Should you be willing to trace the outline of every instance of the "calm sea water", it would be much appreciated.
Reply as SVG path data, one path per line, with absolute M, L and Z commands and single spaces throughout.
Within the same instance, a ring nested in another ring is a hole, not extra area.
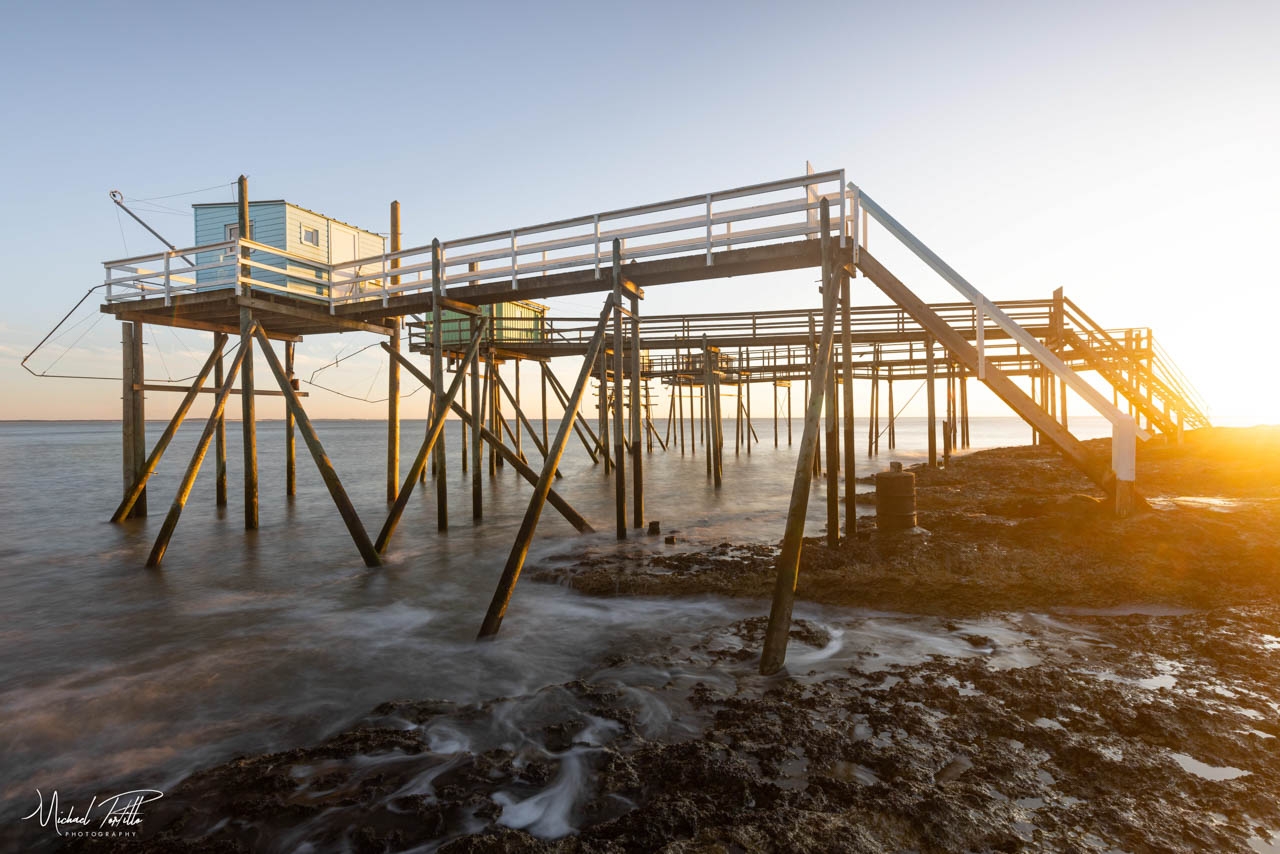
M 767 613 L 767 603 L 731 600 L 591 599 L 556 585 L 521 583 L 496 644 L 473 641 L 532 489 L 509 466 L 485 481 L 485 519 L 477 525 L 470 519 L 470 479 L 460 468 L 457 422 L 448 427 L 450 531 L 437 533 L 434 488 L 416 491 L 381 569 L 365 569 L 300 439 L 298 443 L 298 497 L 284 499 L 283 423 L 266 421 L 259 428 L 261 528 L 248 535 L 242 528 L 239 424 L 228 424 L 230 507 L 216 511 L 210 453 L 160 571 L 143 566 L 202 425 L 183 426 L 149 487 L 150 518 L 119 526 L 107 522 L 121 491 L 120 434 L 117 423 L 0 423 L 0 799 L 0 837 L 35 806 L 35 790 L 98 793 L 126 784 L 168 789 L 192 770 L 239 755 L 309 743 L 349 724 L 382 700 L 407 697 L 470 701 L 523 696 L 590 671 L 620 638 L 633 645 Z M 646 456 L 646 516 L 684 541 L 675 547 L 641 534 L 619 545 L 611 532 L 613 483 L 573 440 L 555 487 L 602 532 L 581 537 L 548 506 L 525 570 L 589 553 L 634 555 L 731 542 L 778 542 L 782 533 L 801 424 L 792 424 L 796 445 L 774 447 L 771 420 L 760 419 L 752 454 L 733 455 L 733 424 L 727 421 L 724 487 L 717 492 L 706 479 L 704 455 L 657 450 Z M 385 516 L 385 426 L 379 422 L 317 422 L 317 431 L 372 536 Z M 860 476 L 883 468 L 891 458 L 912 462 L 923 458 L 924 420 L 903 418 L 898 427 L 898 451 L 856 460 Z M 1028 443 L 1029 429 L 1014 418 L 973 419 L 974 448 Z M 822 530 L 824 486 L 817 481 L 811 493 L 810 534 Z M 403 464 L 407 468 L 424 424 L 405 422 Z M 1106 435 L 1105 421 L 1080 418 L 1071 425 L 1080 436 Z M 149 442 L 164 425 L 151 423 Z

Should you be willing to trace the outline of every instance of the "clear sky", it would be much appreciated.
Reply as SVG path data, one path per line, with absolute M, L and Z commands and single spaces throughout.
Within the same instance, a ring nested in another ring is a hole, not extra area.
M 1273 249 L 1280 226 L 1280 2 L 858 3 L 345 3 L 311 0 L 305 3 L 30 3 L 10 5 L 0 37 L 3 197 L 0 231 L 7 266 L 0 319 L 0 418 L 119 418 L 118 383 L 30 378 L 18 361 L 102 274 L 101 260 L 160 249 L 154 239 L 119 217 L 106 192 L 142 199 L 216 188 L 142 204 L 150 221 L 180 246 L 192 242 L 191 202 L 231 200 L 234 176 L 247 173 L 256 198 L 283 198 L 376 231 L 386 231 L 388 201 L 402 201 L 406 246 L 799 174 L 807 161 L 848 174 L 993 299 L 1045 297 L 1058 285 L 1106 326 L 1149 325 L 1220 415 L 1280 422 L 1280 398 L 1267 375 L 1280 305 Z M 649 313 L 795 305 L 797 287 L 812 287 L 809 271 L 720 284 L 650 289 Z M 74 343 L 54 369 L 119 376 L 119 331 L 91 303 L 72 320 L 83 324 L 33 363 L 43 369 Z M 147 345 L 151 378 L 193 373 L 208 335 L 162 331 Z M 372 335 L 309 339 L 300 349 L 300 373 L 373 340 Z M 383 409 L 315 391 L 308 406 L 316 416 L 379 417 Z M 378 381 L 376 362 L 356 360 L 332 379 L 359 395 Z M 558 313 L 595 313 L 595 298 L 556 301 Z M 151 394 L 150 417 L 165 417 L 172 403 Z M 944 290 L 921 288 L 925 298 L 949 298 Z

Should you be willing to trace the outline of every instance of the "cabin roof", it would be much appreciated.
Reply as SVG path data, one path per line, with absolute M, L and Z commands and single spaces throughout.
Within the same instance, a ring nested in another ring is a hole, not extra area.
M 250 206 L 266 204 L 283 204 L 330 221 L 338 223 L 368 234 L 381 237 L 381 233 L 370 231 L 353 224 L 283 199 L 250 200 Z M 239 202 L 217 202 L 215 203 L 196 203 L 191 206 L 194 208 L 223 207 L 236 207 Z

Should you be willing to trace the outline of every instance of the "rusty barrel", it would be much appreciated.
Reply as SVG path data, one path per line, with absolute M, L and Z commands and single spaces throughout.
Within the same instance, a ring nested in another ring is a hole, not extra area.
M 893 462 L 889 471 L 877 472 L 876 479 L 877 527 L 879 531 L 903 531 L 916 527 L 916 502 L 915 473 L 902 470 L 901 463 Z

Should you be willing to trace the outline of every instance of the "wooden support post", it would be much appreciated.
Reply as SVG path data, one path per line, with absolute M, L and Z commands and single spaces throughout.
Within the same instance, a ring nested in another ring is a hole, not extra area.
M 494 349 L 491 345 L 487 353 L 486 368 L 485 403 L 488 412 L 489 428 L 490 432 L 498 438 L 498 443 L 503 445 L 497 405 L 497 391 L 495 378 L 500 370 L 494 353 Z M 491 445 L 488 460 L 489 475 L 491 479 L 496 477 L 497 472 L 499 452 L 495 446 Z
M 676 404 L 676 416 L 679 427 L 679 435 L 681 456 L 684 456 L 686 452 L 686 446 L 684 422 L 684 394 L 679 373 L 675 376 L 674 397 Z M 677 351 L 677 366 L 679 363 L 679 354 Z
M 811 313 L 808 318 L 809 330 L 809 357 L 811 366 L 817 363 L 818 346 L 820 342 L 817 336 L 816 323 Z M 816 448 L 813 458 L 813 464 L 812 474 L 814 478 L 820 477 L 822 473 L 822 441 L 821 437 L 822 429 L 819 429 Z M 806 378 L 805 394 L 806 400 L 810 399 L 809 379 Z M 825 394 L 825 387 L 813 390 L 818 394 Z
M 615 239 L 613 247 L 613 290 L 614 312 L 613 351 L 613 410 L 614 448 L 613 461 L 615 468 L 615 504 L 618 539 L 627 539 L 626 506 L 624 396 L 624 359 L 621 250 L 620 240 Z
M 953 411 L 953 401 L 951 371 L 951 361 L 947 360 L 944 377 L 944 388 L 946 392 L 945 413 L 943 428 L 943 468 L 949 467 L 953 437 L 952 423 Z
M 178 490 L 154 543 L 146 564 L 150 568 L 158 567 L 162 561 L 194 483 L 204 457 L 222 416 L 234 382 L 248 354 L 242 346 L 236 354 L 224 383 L 215 397 L 212 411 L 182 479 Z
M 444 365 L 443 358 L 442 313 L 443 277 L 441 245 L 439 239 L 432 239 L 432 379 L 435 390 L 443 388 Z M 437 526 L 439 531 L 444 532 L 448 530 L 447 450 L 443 432 L 434 447 L 433 467 L 436 486 Z M 447 416 L 449 408 L 436 393 L 433 397 L 432 421 L 439 419 L 443 421 Z
M 831 358 L 836 302 L 834 288 L 826 286 L 823 293 L 824 309 L 824 328 L 813 369 L 813 391 L 808 400 L 800 449 L 797 461 L 784 538 L 778 559 L 774 592 L 760 666 L 762 675 L 771 675 L 779 671 L 784 664 L 797 582 L 811 482 L 810 472 L 815 454 L 823 408 L 823 399 Z M 822 234 L 829 237 L 829 202 L 824 199 L 821 206 Z M 824 267 L 831 264 L 824 252 Z
M 773 409 L 773 435 L 775 448 L 779 448 L 779 412 L 778 389 L 778 381 L 775 376 L 772 385 Z
M 856 529 L 856 474 L 855 453 L 856 434 L 854 423 L 853 370 L 851 320 L 851 276 L 842 267 L 838 272 L 840 283 L 841 315 L 841 334 L 843 390 L 844 477 L 845 483 L 844 518 L 846 535 L 851 537 Z
M 751 384 L 750 373 L 748 372 L 746 379 L 744 419 L 745 418 L 745 435 L 747 446 L 747 454 L 751 455 L 751 447 L 753 439 L 758 443 L 758 437 L 754 435 L 754 431 L 751 421 Z
M 738 457 L 742 455 L 742 373 L 737 374 L 737 383 L 733 384 L 733 423 L 733 456 Z M 738 358 L 741 365 L 742 352 L 740 347 Z
M 293 498 L 296 494 L 296 454 L 295 421 L 291 410 L 286 406 L 285 417 L 285 446 L 286 468 L 286 498 Z M 285 371 L 291 387 L 294 381 L 295 373 L 294 367 L 295 353 L 295 342 L 285 342 Z M 398 427 L 397 430 L 397 446 L 396 453 L 398 462 Z
M 502 575 L 479 632 L 479 638 L 493 637 L 499 630 L 524 563 L 544 505 L 550 493 L 553 475 L 568 442 L 572 425 L 586 390 L 593 366 L 602 349 L 610 311 L 614 304 L 611 296 L 606 301 L 586 355 L 563 419 L 551 446 L 511 551 L 506 562 Z
M 573 424 L 575 432 L 579 437 L 593 464 L 599 464 L 597 449 L 601 444 L 599 440 L 590 429 L 589 422 L 583 417 L 575 417 Z M 563 406 L 568 406 L 568 394 L 564 390 L 555 374 L 551 371 L 549 365 L 542 364 L 543 376 L 549 381 L 550 386 L 558 401 Z
M 213 350 L 180 403 L 175 413 L 150 454 L 140 467 L 138 476 L 126 489 L 124 496 L 110 520 L 115 523 L 120 523 L 129 517 L 133 508 L 144 492 L 148 479 L 154 472 L 160 460 L 172 439 L 201 390 L 210 372 L 221 357 L 227 337 L 224 333 L 216 333 Z
M 439 412 L 432 416 L 423 442 L 391 510 L 380 531 L 374 547 L 379 554 L 383 553 L 409 501 L 414 485 L 419 481 L 421 472 L 443 433 L 447 414 L 465 381 L 465 371 L 458 370 L 445 395 L 435 395 L 441 406 Z M 478 354 L 484 331 L 483 326 L 473 332 L 463 363 L 467 363 Z M 399 364 L 399 351 L 388 347 L 389 356 Z
M 286 406 L 292 411 L 298 427 L 326 486 L 367 567 L 377 567 L 381 563 L 370 539 L 317 436 L 313 427 L 302 405 L 260 324 L 254 323 L 253 331 L 263 348 L 263 354 L 283 393 Z
M 137 482 L 142 472 L 145 456 L 145 436 L 143 436 L 143 448 L 140 453 L 138 437 L 145 430 L 145 417 L 140 412 L 139 401 L 145 393 L 139 389 L 144 383 L 144 378 L 139 376 L 141 341 L 143 324 L 134 322 L 124 322 L 122 326 L 122 452 L 124 495 L 128 495 L 131 485 Z M 139 497 L 131 503 L 129 517 L 137 518 L 146 516 L 145 488 Z
M 517 400 L 500 376 L 496 376 L 501 391 L 512 405 L 518 422 L 518 426 L 522 426 L 529 434 L 538 452 L 545 459 L 547 452 L 546 446 L 542 444 L 533 426 L 528 420 Z M 524 460 L 525 457 L 520 449 L 520 442 L 515 442 L 517 456 Z M 521 432 L 516 430 L 514 438 L 518 440 Z M 561 473 L 557 470 L 555 474 L 557 478 L 562 477 Z
M 970 446 L 970 439 L 968 399 L 967 395 L 968 371 L 962 370 L 959 387 L 961 420 L 961 446 L 967 450 Z M 1065 401 L 1065 384 L 1063 385 Z
M 934 343 L 931 337 L 925 340 L 926 356 L 926 378 L 928 434 L 928 465 L 932 468 L 937 468 L 937 440 L 936 404 Z
M 827 542 L 829 548 L 838 548 L 840 541 L 839 490 L 840 463 L 838 454 L 840 441 L 838 424 L 837 367 L 833 362 L 826 372 L 825 408 L 826 448 L 826 500 Z M 830 268 L 829 257 L 828 235 L 824 231 L 823 272 L 824 290 L 835 288 Z
M 483 401 L 481 395 L 479 348 L 470 359 L 471 400 L 474 416 L 470 419 L 471 437 L 471 468 L 473 520 L 478 522 L 483 519 L 482 476 L 482 460 L 483 450 L 481 440 L 481 431 L 483 424 Z M 472 317 L 469 322 L 470 332 L 473 336 L 483 329 L 484 319 Z M 464 434 L 467 426 L 464 422 Z
M 460 432 L 460 464 L 463 475 L 469 474 L 470 465 L 469 460 L 470 456 L 469 449 L 469 431 L 464 427 Z M 468 409 L 468 383 L 464 381 L 460 391 L 461 405 L 464 409 Z M 469 362 L 458 363 L 457 370 L 465 375 L 469 367 Z
M 541 402 L 540 410 L 541 416 L 542 438 L 542 444 L 545 449 L 549 444 L 548 431 L 548 403 L 546 369 L 546 362 L 539 362 L 540 374 Z
M 722 375 L 719 357 L 719 350 L 715 349 L 713 353 L 712 392 L 712 402 L 715 456 L 714 461 L 714 481 L 716 489 L 722 485 L 723 473 L 724 441 L 722 403 L 722 389 L 721 385 Z
M 886 383 L 887 391 L 888 425 L 887 423 L 887 442 L 889 450 L 896 450 L 896 419 L 897 413 L 895 408 L 894 393 L 893 366 L 888 366 L 887 371 L 887 379 Z
M 507 396 L 516 412 L 518 420 L 523 422 L 528 426 L 521 410 L 520 365 L 520 360 L 518 356 L 514 360 L 514 398 L 507 389 Z M 522 434 L 517 428 L 514 438 L 517 454 L 523 458 L 522 443 Z M 533 433 L 531 426 L 528 430 Z
M 1068 430 L 1068 413 L 1067 409 L 1068 391 L 1068 387 L 1065 382 L 1060 385 L 1060 421 L 1063 428 Z
M 478 425 L 480 438 L 505 459 L 523 477 L 532 485 L 537 486 L 539 475 L 516 455 L 511 449 L 501 442 L 498 436 L 484 426 L 484 413 L 480 411 L 469 412 L 454 401 L 452 408 L 466 426 L 471 426 L 474 430 Z M 553 489 L 548 494 L 547 501 L 580 533 L 592 533 L 595 529 Z M 399 359 L 403 367 L 428 389 L 433 388 L 429 377 L 401 355 Z
M 691 457 L 696 457 L 698 438 L 696 430 L 696 423 L 697 411 L 694 388 L 693 359 L 692 351 L 689 355 L 690 376 L 688 387 L 689 436 L 689 452 Z
M 225 407 L 216 420 L 214 444 L 215 448 L 215 493 L 216 507 L 221 508 L 227 506 L 227 473 L 225 411 Z M 215 389 L 220 389 L 224 383 L 224 370 L 223 357 L 220 353 L 215 365 L 214 382 Z
M 244 353 L 241 375 L 242 427 L 244 466 L 244 523 L 247 530 L 258 529 L 258 484 L 254 382 L 253 338 L 252 331 L 254 324 L 251 309 L 242 303 L 239 310 L 240 334 L 240 346 Z M 252 239 L 246 176 L 239 177 L 238 192 L 238 224 L 240 238 Z M 243 262 L 239 267 L 240 287 L 241 295 L 246 299 L 251 298 L 251 287 L 245 280 L 252 278 L 253 273 L 248 264 L 250 253 L 249 247 L 242 247 L 240 254 Z
M 612 473 L 613 461 L 609 446 L 609 423 L 610 401 L 608 391 L 608 362 L 611 352 L 606 348 L 601 357 L 600 361 L 598 385 L 598 417 L 600 433 L 598 439 L 598 448 L 604 459 L 604 473 L 607 478 Z
M 388 356 L 387 449 L 386 501 L 395 502 L 399 481 L 400 425 L 400 363 L 392 356 Z M 401 250 L 400 206 L 398 200 L 390 203 L 390 251 L 394 254 Z M 401 323 L 399 317 L 387 317 L 384 324 L 391 330 L 390 343 L 394 352 L 399 352 Z M 390 262 L 391 269 L 397 269 L 401 266 L 399 257 L 393 257 Z M 394 287 L 400 285 L 400 277 L 393 275 L 389 283 Z M 291 356 L 291 349 L 287 348 L 285 353 Z M 287 366 L 292 371 L 291 364 Z
M 872 361 L 868 368 L 869 379 L 868 406 L 867 451 L 868 458 L 872 457 L 875 450 L 876 426 L 874 414 L 878 411 L 876 397 L 878 389 L 877 376 L 877 368 L 878 348 L 873 343 L 872 350 Z
M 632 459 L 632 526 L 637 529 L 644 528 L 644 500 L 642 432 L 642 418 L 644 414 L 641 403 L 640 384 L 644 382 L 642 372 L 639 308 L 639 296 L 634 286 L 629 293 L 629 306 L 631 314 L 631 341 L 629 370 L 630 376 L 631 431 L 630 435 Z
M 787 386 L 787 447 L 791 448 L 791 383 L 788 379 Z

